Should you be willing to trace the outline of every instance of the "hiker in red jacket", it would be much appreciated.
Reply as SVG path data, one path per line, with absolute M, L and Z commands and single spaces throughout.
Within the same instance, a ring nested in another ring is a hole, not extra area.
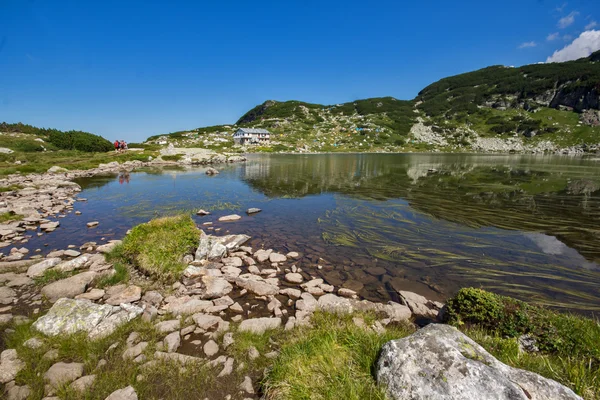
M 116 152 L 120 151 L 119 150 L 119 141 L 117 140 L 116 139 L 114 143 L 115 151 Z

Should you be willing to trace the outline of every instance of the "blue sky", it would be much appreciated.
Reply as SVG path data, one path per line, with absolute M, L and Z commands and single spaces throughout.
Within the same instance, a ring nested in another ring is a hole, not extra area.
M 28 123 L 37 126 L 90 131 L 108 138 L 140 141 L 153 134 L 233 122 L 247 110 L 268 99 L 305 101 L 332 104 L 380 95 L 410 100 L 425 86 L 441 78 L 495 64 L 520 65 L 545 61 L 556 51 L 571 46 L 556 57 L 571 57 L 569 50 L 579 46 L 571 44 L 587 30 L 586 45 L 600 45 L 600 0 L 582 0 L 569 2 L 525 0 L 485 1 L 320 1 L 142 1 L 0 0 L 0 121 Z

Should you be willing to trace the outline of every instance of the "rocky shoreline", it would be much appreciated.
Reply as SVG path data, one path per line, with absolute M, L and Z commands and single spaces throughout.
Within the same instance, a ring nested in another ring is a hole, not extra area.
M 401 302 L 378 303 L 360 299 L 354 291 L 346 288 L 337 288 L 294 265 L 300 254 L 296 252 L 280 253 L 270 249 L 253 249 L 245 245 L 251 238 L 246 235 L 212 236 L 202 232 L 195 253 L 181 255 L 188 265 L 177 282 L 167 286 L 138 271 L 132 271 L 130 281 L 103 288 L 95 287 L 99 279 L 116 274 L 112 264 L 106 261 L 104 255 L 122 242 L 116 240 L 101 246 L 88 242 L 77 251 L 63 250 L 35 263 L 19 261 L 0 264 L 4 273 L 0 274 L 1 323 L 23 324 L 44 314 L 33 323 L 32 329 L 48 338 L 84 332 L 90 340 L 101 340 L 137 317 L 153 324 L 161 339 L 151 357 L 143 352 L 149 344 L 133 332 L 127 337 L 122 359 L 140 366 L 141 371 L 151 369 L 160 359 L 180 363 L 183 367 L 202 364 L 214 369 L 217 378 L 226 379 L 241 363 L 224 351 L 235 342 L 234 331 L 261 334 L 274 329 L 290 330 L 310 326 L 314 312 L 342 314 L 370 313 L 377 318 L 369 325 L 359 315 L 352 320 L 356 326 L 382 335 L 388 325 L 417 323 L 422 326 L 439 319 L 443 304 L 408 291 L 397 292 Z M 433 324 L 420 334 L 425 339 L 412 343 L 400 339 L 384 349 L 376 378 L 387 386 L 389 397 L 399 399 L 406 394 L 441 395 L 441 390 L 422 377 L 417 392 L 406 391 L 407 376 L 397 371 L 410 365 L 416 377 L 424 367 L 410 358 L 405 360 L 406 349 L 399 353 L 397 346 L 409 346 L 413 352 L 432 357 L 439 353 L 440 331 L 453 338 L 458 354 L 464 335 L 452 328 L 447 332 Z M 475 344 L 475 354 L 489 360 L 487 368 L 480 363 L 467 366 L 478 375 L 490 375 L 493 380 L 484 386 L 506 387 L 504 374 L 511 374 L 510 395 L 519 394 L 520 388 L 527 388 L 527 393 L 560 394 L 559 398 L 574 399 L 580 398 L 563 386 L 534 374 L 506 367 Z M 81 363 L 56 361 L 44 375 L 46 400 L 55 399 L 58 388 L 67 385 L 72 389 L 84 391 L 95 383 L 95 372 L 104 365 L 101 360 L 92 371 Z M 16 385 L 14 379 L 25 366 L 15 349 L 5 349 L 0 356 L 0 383 L 4 384 L 9 399 L 25 399 L 30 393 L 29 387 Z M 256 377 L 246 376 L 238 387 L 223 388 L 223 397 L 238 395 L 246 399 L 258 398 L 259 387 Z M 34 280 L 51 270 L 74 274 L 41 287 Z M 135 389 L 129 385 L 110 395 L 106 399 L 138 399 Z M 277 358 L 278 350 L 262 355 L 254 348 L 250 348 L 249 357 Z M 33 349 L 43 344 L 43 339 L 31 338 L 23 345 Z M 469 364 L 469 357 L 463 358 L 452 367 L 460 370 L 462 364 Z M 43 356 L 56 359 L 56 351 L 50 350 Z M 28 316 L 17 310 L 32 310 Z M 441 371 L 453 372 L 440 364 Z M 136 379 L 145 379 L 142 372 Z
M 121 164 L 115 161 L 87 170 L 75 170 L 71 171 L 57 166 L 50 168 L 45 174 L 12 174 L 0 180 L 0 201 L 0 214 L 14 215 L 14 219 L 5 223 L 0 223 L 0 261 L 16 261 L 26 258 L 31 251 L 25 247 L 13 247 L 8 254 L 4 254 L 1 250 L 10 246 L 16 246 L 25 245 L 33 235 L 29 231 L 34 231 L 38 237 L 54 231 L 60 224 L 60 220 L 73 211 L 74 202 L 87 200 L 75 197 L 82 189 L 73 179 L 113 174 L 133 172 L 137 169 L 152 167 L 161 167 L 175 165 L 216 165 L 225 163 L 244 162 L 246 158 L 238 155 L 232 156 L 219 155 L 215 156 L 210 156 L 192 161 L 186 158 L 178 161 L 165 161 L 157 159 L 146 162 L 138 161 L 128 161 Z M 209 174 L 219 173 L 212 167 L 208 169 Z M 34 259 L 42 257 L 37 255 L 32 255 L 28 258 Z M 96 221 L 88 221 L 89 226 L 93 226 Z

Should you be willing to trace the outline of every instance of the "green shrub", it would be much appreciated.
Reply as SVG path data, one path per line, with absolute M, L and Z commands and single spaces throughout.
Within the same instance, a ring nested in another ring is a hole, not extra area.
M 448 300 L 444 318 L 446 322 L 459 326 L 475 326 L 497 334 L 503 337 L 518 337 L 524 334 L 529 334 L 534 337 L 540 350 L 552 354 L 590 358 L 597 365 L 600 361 L 600 327 L 597 321 L 580 316 L 560 313 L 544 308 L 531 305 L 515 299 L 474 288 L 463 288 L 454 297 Z

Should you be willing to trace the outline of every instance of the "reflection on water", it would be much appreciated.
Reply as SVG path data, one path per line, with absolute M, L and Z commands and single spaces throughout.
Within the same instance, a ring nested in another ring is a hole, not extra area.
M 394 298 L 394 289 L 409 289 L 441 300 L 462 286 L 475 285 L 543 304 L 585 311 L 597 311 L 600 307 L 599 283 L 600 189 L 598 160 L 559 157 L 445 155 L 277 155 L 252 157 L 247 163 L 225 166 L 217 177 L 206 177 L 203 168 L 168 170 L 150 170 L 117 177 L 97 177 L 80 181 L 88 202 L 75 205 L 83 216 L 63 218 L 59 231 L 36 240 L 47 242 L 49 249 L 80 241 L 122 236 L 129 227 L 158 215 L 184 210 L 211 208 L 214 214 L 197 222 L 213 221 L 216 228 L 252 235 L 254 248 L 263 244 L 280 250 L 296 250 L 305 254 L 298 264 L 314 275 L 322 275 L 329 283 L 359 290 L 362 296 L 375 300 Z M 219 216 L 249 208 L 258 206 L 264 212 L 226 225 L 215 221 Z M 89 220 L 101 221 L 97 229 L 91 231 L 80 225 Z

